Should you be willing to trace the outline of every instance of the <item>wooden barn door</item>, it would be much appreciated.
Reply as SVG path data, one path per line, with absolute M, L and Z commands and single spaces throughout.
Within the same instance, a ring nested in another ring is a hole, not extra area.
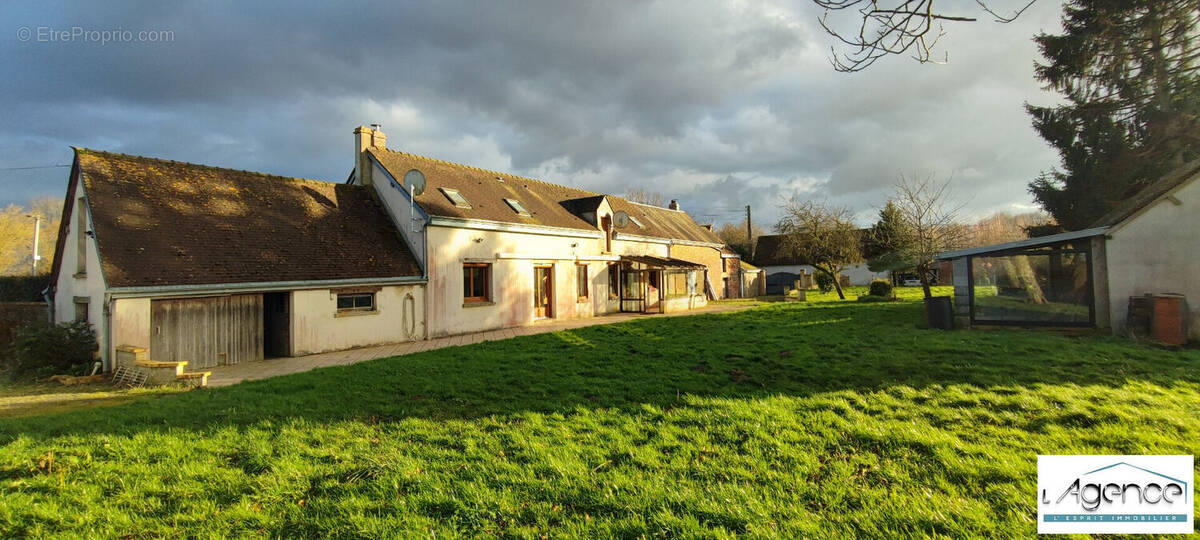
M 189 370 L 263 359 L 263 323 L 262 296 L 258 294 L 216 297 L 154 300 L 151 304 L 151 340 L 150 359 L 156 361 L 187 361 Z

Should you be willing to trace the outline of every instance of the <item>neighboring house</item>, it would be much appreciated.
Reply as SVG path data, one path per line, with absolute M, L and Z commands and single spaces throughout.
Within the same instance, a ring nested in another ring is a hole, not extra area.
M 119 347 L 148 352 L 150 361 L 188 363 L 187 370 L 257 360 L 270 356 L 291 356 L 384 343 L 421 339 L 426 336 L 425 277 L 386 211 L 365 188 L 76 148 L 52 269 L 51 291 L 55 321 L 84 320 L 95 328 L 106 369 L 112 368 Z
M 696 223 L 673 202 L 670 209 L 640 204 L 617 197 L 387 149 L 383 132 L 361 126 L 355 130 L 355 169 L 348 183 L 372 188 L 394 219 L 428 279 L 429 295 L 428 317 L 430 337 L 523 325 L 545 318 L 581 318 L 616 312 L 658 313 L 691 309 L 728 294 L 724 283 L 723 243 L 712 231 Z M 419 170 L 427 181 L 423 191 L 412 199 L 404 178 L 410 170 Z M 623 227 L 614 218 L 621 211 L 630 219 Z
M 1127 329 L 1131 298 L 1161 295 L 1172 305 L 1182 305 L 1184 336 L 1200 340 L 1200 181 L 1200 161 L 1195 161 L 1159 179 L 1100 219 L 1090 229 L 945 253 L 939 257 L 953 262 L 956 312 L 960 325 L 989 324 L 1092 326 L 1124 333 Z
M 815 273 L 815 268 L 783 246 L 785 235 L 761 235 L 758 239 L 755 249 L 755 263 L 765 274 L 767 294 L 780 294 L 802 273 L 811 275 Z M 888 272 L 871 272 L 863 262 L 844 269 L 841 274 L 847 276 L 850 285 L 868 285 L 873 279 L 888 279 Z

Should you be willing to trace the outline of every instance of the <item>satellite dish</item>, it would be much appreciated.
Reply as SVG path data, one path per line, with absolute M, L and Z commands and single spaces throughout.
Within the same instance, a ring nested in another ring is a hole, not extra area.
M 409 189 L 416 195 L 421 195 L 425 189 L 426 183 L 426 179 L 422 172 L 416 169 L 411 169 L 405 174 L 403 179 L 405 187 Z
M 626 211 L 621 210 L 614 213 L 613 216 L 613 222 L 616 228 L 624 228 L 628 226 L 630 222 L 629 216 Z

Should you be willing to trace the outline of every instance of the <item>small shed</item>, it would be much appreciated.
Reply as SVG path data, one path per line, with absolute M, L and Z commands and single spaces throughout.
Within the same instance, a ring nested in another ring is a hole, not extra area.
M 1078 326 L 1109 329 L 1122 334 L 1131 332 L 1130 314 L 1145 308 L 1139 299 L 1162 298 L 1175 311 L 1170 324 L 1178 326 L 1179 341 L 1200 339 L 1200 181 L 1200 160 L 1194 161 L 1155 181 L 1096 221 L 1091 228 L 1032 239 L 943 253 L 939 258 L 953 262 L 956 323 L 961 327 L 973 325 Z

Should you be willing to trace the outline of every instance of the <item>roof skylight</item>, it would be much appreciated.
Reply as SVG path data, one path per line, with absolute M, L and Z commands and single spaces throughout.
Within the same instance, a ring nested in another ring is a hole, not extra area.
M 505 198 L 505 202 L 519 215 L 526 217 L 532 217 L 530 212 L 523 206 L 521 202 L 515 199 Z
M 441 187 L 439 189 L 456 207 L 469 209 L 473 207 L 471 205 L 467 200 L 457 189 Z

